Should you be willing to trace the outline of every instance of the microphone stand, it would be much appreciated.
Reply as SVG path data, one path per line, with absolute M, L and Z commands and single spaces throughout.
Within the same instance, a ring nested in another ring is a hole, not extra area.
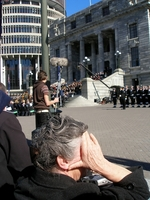
M 59 67 L 58 76 L 58 81 L 57 90 L 56 97 L 60 99 L 60 103 L 60 107 L 62 107 L 62 103 L 61 90 L 61 75 L 63 67 L 64 66 L 56 66 Z M 54 109 L 56 113 L 58 109 L 58 104 L 59 102 L 58 102 L 56 107 Z M 60 93 L 60 97 L 59 95 Z

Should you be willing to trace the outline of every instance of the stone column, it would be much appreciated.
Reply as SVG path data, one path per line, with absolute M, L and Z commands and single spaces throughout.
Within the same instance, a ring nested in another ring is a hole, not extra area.
M 104 70 L 104 55 L 103 40 L 103 36 L 101 31 L 98 35 L 98 43 L 99 57 L 99 65 L 97 71 L 98 72 L 103 72 Z
M 70 43 L 68 43 L 67 48 L 68 48 L 67 53 L 68 51 L 68 60 L 70 64 L 69 65 L 68 67 L 67 65 L 68 71 L 68 82 L 71 83 L 72 83 L 73 79 L 73 74 L 72 70 L 73 72 L 72 67 L 73 67 L 72 64 L 72 44 Z
M 95 74 L 97 72 L 96 65 L 95 50 L 95 43 L 93 40 L 91 43 L 91 49 L 92 61 L 91 59 L 92 63 L 92 72 Z
M 84 40 L 82 38 L 80 41 L 80 61 L 82 64 L 85 56 Z M 80 79 L 86 78 L 85 77 L 85 70 L 82 66 L 80 70 Z
M 114 61 L 115 57 L 114 46 L 113 40 L 113 36 L 111 35 L 109 39 L 110 45 L 110 68 L 112 69 L 112 73 L 115 69 L 115 59 Z

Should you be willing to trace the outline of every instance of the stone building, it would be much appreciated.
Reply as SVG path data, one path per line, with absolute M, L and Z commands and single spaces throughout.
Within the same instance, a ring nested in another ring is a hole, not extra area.
M 7 87 L 10 92 L 21 92 L 28 89 L 28 86 L 31 86 L 37 77 L 37 73 L 42 66 L 41 51 L 41 0 L 3 0 L 1 6 L 1 21 L 2 19 L 1 27 L 0 50 L 0 81 L 4 83 Z M 55 19 L 63 18 L 65 13 L 64 9 L 64 0 L 47 0 L 47 11 L 48 29 Z
M 103 0 L 69 17 L 62 19 L 55 20 L 49 30 L 50 40 L 49 38 L 50 48 L 50 57 L 63 57 L 67 58 L 69 62 L 68 66 L 63 68 L 62 73 L 62 77 L 70 84 L 74 79 L 79 80 L 91 75 L 89 71 L 88 75 L 87 75 L 84 68 L 78 69 L 78 63 L 85 61 L 85 65 L 94 74 L 98 72 L 107 72 L 107 75 L 115 72 L 116 68 L 120 68 L 125 72 L 124 79 L 124 85 L 150 85 L 150 27 L 150 0 Z M 57 67 L 51 66 L 51 83 L 56 82 L 57 78 Z

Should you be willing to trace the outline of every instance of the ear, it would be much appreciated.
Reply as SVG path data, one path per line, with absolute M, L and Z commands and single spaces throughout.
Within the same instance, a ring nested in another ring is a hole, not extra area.
M 57 162 L 60 168 L 65 169 L 63 170 L 68 170 L 69 166 L 69 162 L 64 158 L 60 156 L 57 156 Z

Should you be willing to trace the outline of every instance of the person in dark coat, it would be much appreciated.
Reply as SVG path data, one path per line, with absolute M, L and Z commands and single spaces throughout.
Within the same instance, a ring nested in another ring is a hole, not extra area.
M 122 109 L 125 110 L 126 108 L 126 97 L 127 99 L 126 91 L 124 87 L 122 87 L 120 91 L 120 95 L 119 93 L 121 103 L 122 105 Z
M 148 86 L 148 107 L 150 107 L 150 86 Z
M 126 93 L 126 107 L 129 107 L 129 103 L 130 95 L 131 92 L 127 84 L 125 89 Z
M 13 200 L 14 198 L 14 191 L 15 185 L 17 180 L 21 174 L 21 171 L 25 168 L 31 165 L 32 165 L 29 148 L 28 144 L 19 122 L 15 115 L 11 113 L 6 111 L 6 107 L 9 103 L 11 99 L 6 93 L 6 89 L 4 85 L 0 82 L 0 191 L 1 199 L 8 199 Z
M 135 105 L 136 91 L 134 88 L 134 86 L 131 86 L 130 93 L 131 106 L 134 107 Z
M 117 97 L 118 97 L 116 89 L 117 88 L 113 88 L 113 90 L 111 94 L 111 96 L 113 103 L 113 107 L 116 108 L 117 102 Z
M 30 167 L 24 170 L 24 176 L 19 179 L 14 195 L 15 195 L 16 200 L 77 200 L 85 199 L 100 200 L 121 200 L 125 199 L 132 200 L 147 200 L 150 195 L 147 183 L 143 175 L 143 170 L 141 166 L 133 167 L 128 169 L 110 162 L 105 158 L 101 150 L 101 148 L 97 140 L 93 134 L 89 134 L 87 125 L 68 116 L 63 117 L 61 116 L 56 116 L 51 118 L 47 124 L 36 130 L 32 136 L 31 150 L 34 167 Z M 108 185 L 99 186 L 98 184 L 88 181 L 84 182 L 81 178 L 85 176 L 88 169 L 93 173 L 99 174 L 107 180 L 109 180 Z

